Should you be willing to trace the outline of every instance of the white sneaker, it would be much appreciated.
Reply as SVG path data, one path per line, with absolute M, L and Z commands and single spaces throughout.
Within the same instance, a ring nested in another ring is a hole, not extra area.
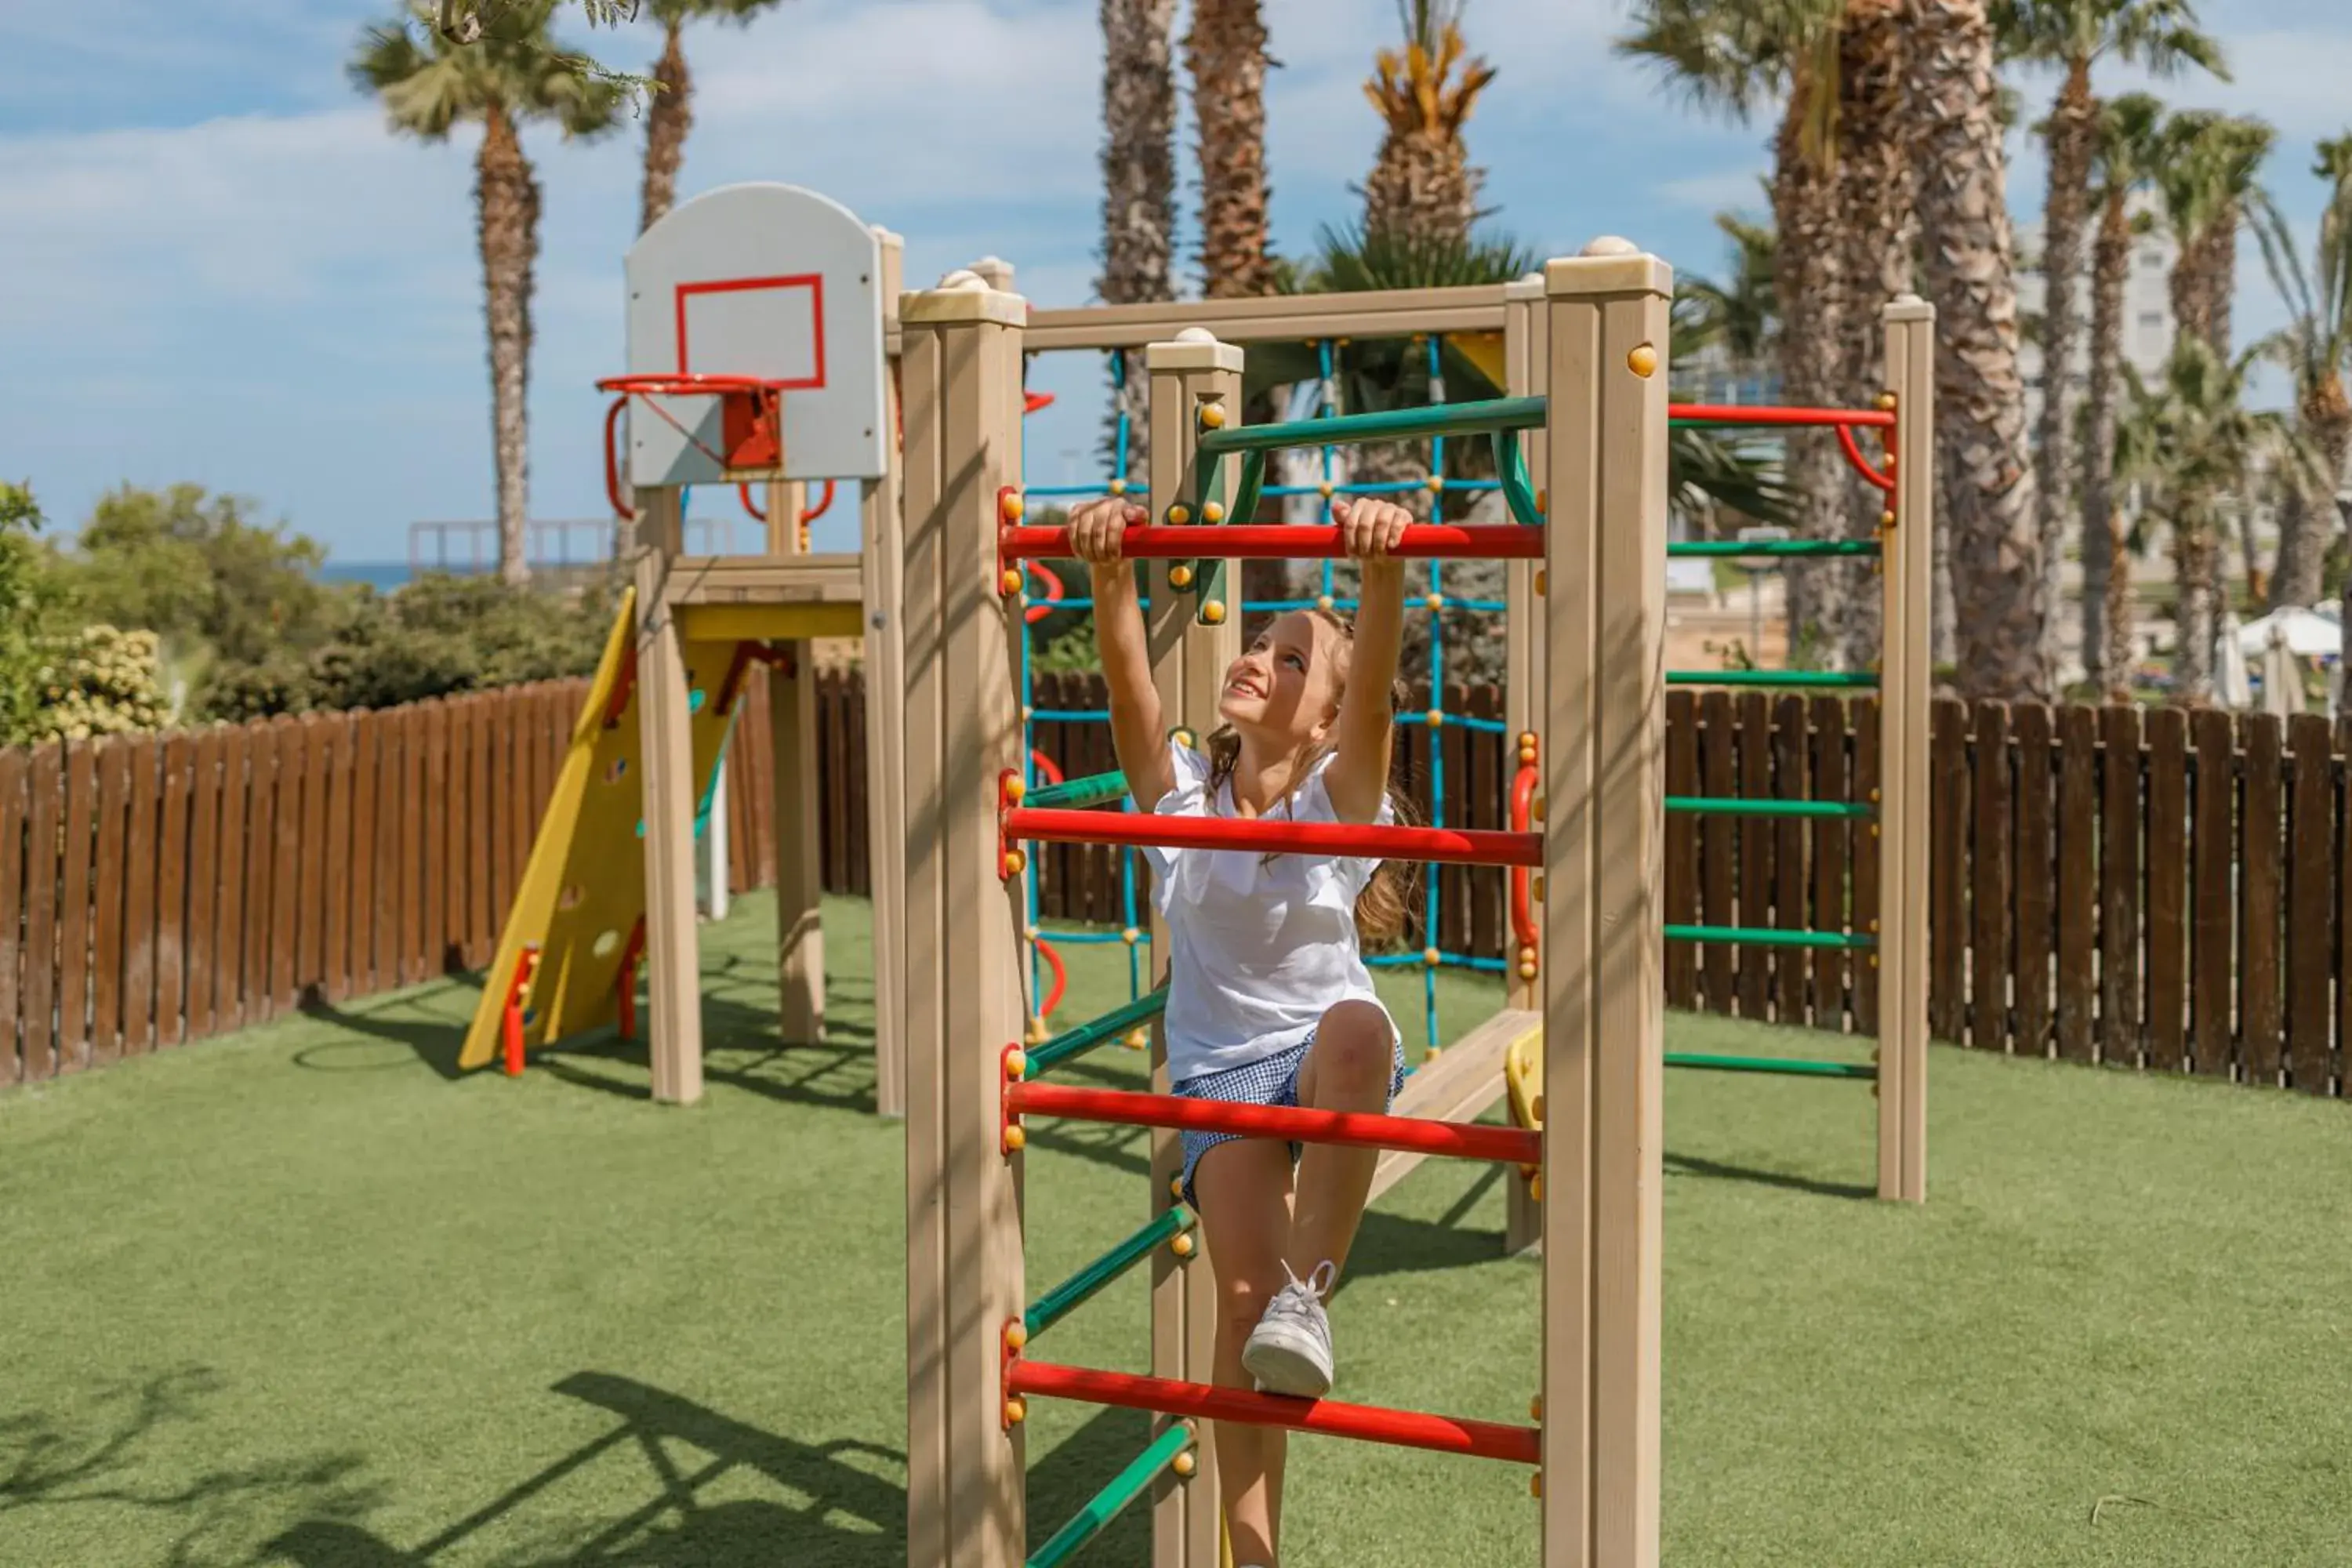
M 1334 1363 L 1329 1326 L 1322 1298 L 1330 1289 L 1337 1269 L 1326 1259 L 1303 1282 L 1284 1264 L 1287 1281 L 1268 1304 L 1243 1352 L 1243 1365 L 1256 1380 L 1262 1392 L 1303 1398 L 1321 1398 L 1333 1384 Z

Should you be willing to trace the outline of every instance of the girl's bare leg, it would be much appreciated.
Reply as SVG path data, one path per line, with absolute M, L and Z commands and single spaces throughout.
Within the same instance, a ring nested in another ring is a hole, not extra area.
M 1397 1040 L 1386 1011 L 1370 1003 L 1348 1000 L 1326 1011 L 1299 1074 L 1297 1099 L 1302 1106 L 1318 1110 L 1381 1113 L 1388 1108 Z M 1334 1278 L 1343 1268 L 1366 1205 L 1380 1151 L 1310 1143 L 1304 1151 L 1297 1171 L 1295 1216 L 1284 1257 L 1297 1278 L 1305 1281 L 1323 1262 L 1330 1262 Z
M 1254 1380 L 1242 1365 L 1242 1351 L 1273 1295 L 1285 1282 L 1283 1261 L 1292 1230 L 1290 1161 L 1286 1146 L 1279 1141 L 1246 1140 L 1217 1144 L 1202 1154 L 1195 1168 L 1193 1184 L 1219 1304 L 1212 1380 L 1222 1386 L 1253 1389 Z M 1280 1429 L 1223 1421 L 1211 1424 L 1220 1490 L 1234 1563 L 1276 1568 L 1286 1434 Z

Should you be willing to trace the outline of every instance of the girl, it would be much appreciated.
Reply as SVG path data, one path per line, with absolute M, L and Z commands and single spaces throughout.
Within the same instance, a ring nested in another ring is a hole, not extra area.
M 1206 755 L 1168 740 L 1133 576 L 1120 558 L 1120 534 L 1147 516 L 1141 508 L 1111 499 L 1080 508 L 1068 524 L 1073 552 L 1088 564 L 1117 755 L 1138 809 L 1163 814 L 1386 824 L 1396 815 L 1387 791 L 1403 599 L 1403 563 L 1389 554 L 1412 517 L 1402 506 L 1378 499 L 1334 501 L 1344 550 L 1360 564 L 1360 613 L 1353 626 L 1327 610 L 1289 612 L 1274 620 L 1226 672 Z M 1163 1021 L 1170 1071 L 1179 1096 L 1348 1111 L 1387 1111 L 1402 1079 L 1402 1037 L 1378 999 L 1360 954 L 1360 935 L 1381 939 L 1400 930 L 1405 908 L 1398 877 L 1376 859 L 1257 852 L 1150 849 L 1156 902 L 1171 933 L 1170 994 Z M 1202 1219 L 1220 1301 L 1213 1374 L 1218 1384 L 1319 1398 L 1332 1386 L 1333 1356 L 1324 1301 L 1344 1263 L 1367 1200 L 1377 1152 L 1184 1132 L 1182 1191 Z M 1213 1426 L 1221 1495 L 1235 1563 L 1270 1568 L 1276 1562 L 1286 1433 L 1279 1429 L 1222 1422 Z

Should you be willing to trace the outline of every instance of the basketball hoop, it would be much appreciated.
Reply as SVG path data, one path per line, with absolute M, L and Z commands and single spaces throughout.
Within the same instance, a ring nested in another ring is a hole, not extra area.
M 674 373 L 670 374 L 635 374 L 602 379 L 596 384 L 600 390 L 638 398 L 735 480 L 764 477 L 782 467 L 781 419 L 783 384 L 747 375 Z M 660 403 L 662 397 L 717 397 L 720 400 L 722 453 L 712 448 Z

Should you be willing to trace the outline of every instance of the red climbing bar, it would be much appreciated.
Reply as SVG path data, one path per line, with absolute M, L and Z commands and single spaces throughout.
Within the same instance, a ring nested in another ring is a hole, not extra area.
M 1541 864 L 1542 840 L 1540 834 L 1412 826 L 1231 818 L 1192 817 L 1073 809 L 1012 807 L 1003 812 L 1003 831 L 1008 838 L 1071 843 L 1211 849 L 1230 848 L 1360 855 L 1428 863 L 1538 867 Z
M 1760 426 L 1853 426 L 1894 427 L 1897 416 L 1892 410 L 1866 410 L 1739 405 L 1675 404 L 1669 405 L 1668 414 L 1671 419 L 1714 425 Z
M 1527 1165 L 1542 1163 L 1541 1132 L 1487 1123 L 1457 1123 L 1420 1118 L 1255 1104 L 1013 1080 L 1004 1085 L 1005 1113 L 1158 1128 L 1226 1132 L 1244 1136 L 1402 1152 Z
M 1333 525 L 1237 525 L 1133 526 L 1122 534 L 1122 554 L 1129 559 L 1192 559 L 1198 558 L 1287 560 L 1337 558 L 1343 554 L 1339 529 Z M 1476 560 L 1496 559 L 1541 559 L 1545 550 L 1543 530 L 1514 524 L 1468 526 L 1425 524 L 1406 526 L 1401 543 L 1388 553 L 1396 558 Z M 1071 556 L 1066 529 L 1017 526 L 1000 531 L 1000 553 L 1005 561 Z
M 1005 1369 L 1006 1394 L 1055 1397 L 1194 1418 L 1280 1427 L 1397 1446 L 1533 1465 L 1540 1464 L 1540 1429 L 1372 1406 L 1287 1397 L 1197 1384 L 1013 1358 Z

